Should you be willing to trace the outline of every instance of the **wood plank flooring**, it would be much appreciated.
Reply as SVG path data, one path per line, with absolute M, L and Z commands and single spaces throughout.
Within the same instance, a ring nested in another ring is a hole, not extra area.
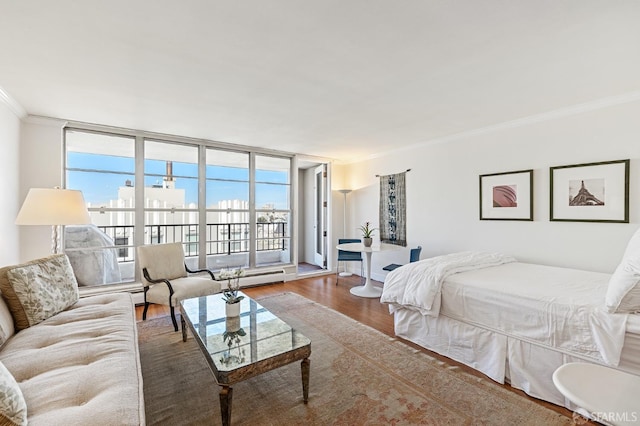
M 324 276 L 305 278 L 287 282 L 241 289 L 249 296 L 255 298 L 287 292 L 292 292 L 342 313 L 385 334 L 394 337 L 393 316 L 389 313 L 388 306 L 380 303 L 378 299 L 361 298 L 351 295 L 349 291 L 351 287 L 362 285 L 361 277 L 354 275 L 347 277 L 339 277 L 336 286 L 336 274 L 330 274 Z M 457 362 L 427 350 L 412 343 L 399 338 L 407 344 L 447 363 L 458 366 L 469 373 L 489 381 L 492 381 L 477 371 Z M 564 408 L 532 398 L 520 391 L 507 385 L 503 386 L 509 390 L 568 417 L 572 417 L 572 412 Z M 148 319 L 160 316 L 170 315 L 168 307 L 163 305 L 150 305 L 147 316 Z M 136 310 L 137 319 L 141 321 L 143 306 L 138 306 Z M 373 283 L 381 287 L 382 283 Z

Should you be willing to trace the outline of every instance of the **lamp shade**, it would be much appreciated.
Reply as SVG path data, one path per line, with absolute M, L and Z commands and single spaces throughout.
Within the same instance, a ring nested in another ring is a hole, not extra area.
M 18 225 L 69 225 L 90 224 L 91 220 L 85 204 L 84 198 L 81 191 L 64 189 L 50 188 L 32 188 L 29 191 L 19 212 L 15 222 Z

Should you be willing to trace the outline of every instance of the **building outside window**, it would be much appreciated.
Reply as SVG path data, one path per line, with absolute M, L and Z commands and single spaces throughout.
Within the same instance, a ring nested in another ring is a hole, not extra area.
M 92 225 L 80 227 L 67 227 L 65 234 L 65 250 L 71 260 L 77 275 L 89 275 L 81 285 L 96 285 L 135 281 L 138 277 L 135 262 L 135 248 L 139 245 L 182 242 L 187 262 L 193 268 L 203 266 L 215 270 L 225 267 L 237 266 L 255 268 L 291 263 L 291 204 L 291 158 L 244 151 L 233 151 L 203 142 L 192 143 L 99 132 L 70 127 L 64 130 L 66 187 L 83 191 L 92 220 Z

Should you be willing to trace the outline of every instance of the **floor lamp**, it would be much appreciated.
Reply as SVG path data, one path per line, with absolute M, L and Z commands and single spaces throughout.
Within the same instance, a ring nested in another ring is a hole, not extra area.
M 343 238 L 346 238 L 346 217 L 347 209 L 346 211 L 347 201 L 347 194 L 353 191 L 350 189 L 340 189 L 339 191 L 343 194 L 344 198 L 343 209 Z M 346 271 L 346 266 L 344 271 L 339 274 L 341 276 L 350 276 L 353 274 L 351 273 Z
M 91 220 L 81 191 L 56 188 L 32 188 L 29 191 L 19 212 L 15 222 L 18 225 L 52 225 L 52 253 L 59 253 L 59 238 L 58 227 L 62 225 L 71 225 L 90 224 Z

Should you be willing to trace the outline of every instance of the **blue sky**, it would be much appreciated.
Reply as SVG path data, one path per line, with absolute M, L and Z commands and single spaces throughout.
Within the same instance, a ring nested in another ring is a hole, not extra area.
M 110 172 L 104 173 L 77 171 L 67 171 L 67 188 L 82 190 L 86 201 L 96 206 L 117 198 L 118 188 L 125 185 L 125 181 L 129 180 L 135 185 L 134 167 L 135 163 L 133 158 L 72 152 L 68 152 L 67 161 L 67 169 L 90 169 Z M 207 208 L 221 200 L 248 200 L 248 169 L 207 165 Z M 288 208 L 287 204 L 289 185 L 273 185 L 268 183 L 288 183 L 288 173 L 274 171 L 256 170 L 256 182 L 269 182 L 265 184 L 256 183 L 256 204 L 258 208 L 267 204 L 275 204 L 275 208 Z M 173 162 L 173 174 L 176 178 L 176 188 L 185 190 L 187 203 L 195 203 L 197 199 L 197 174 L 198 168 L 196 164 Z M 156 183 L 161 183 L 166 169 L 166 162 L 158 160 L 145 160 L 145 186 L 151 186 Z

